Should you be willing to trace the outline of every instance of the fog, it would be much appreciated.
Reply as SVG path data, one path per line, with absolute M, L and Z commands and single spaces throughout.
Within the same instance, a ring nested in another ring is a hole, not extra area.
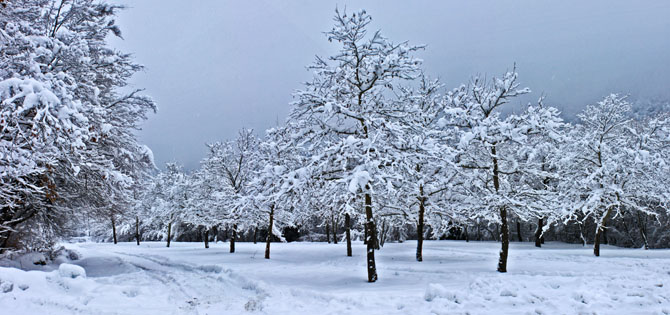
M 205 143 L 235 137 L 240 127 L 253 128 L 258 134 L 284 120 L 288 112 L 293 92 L 312 76 L 305 67 L 313 61 L 315 55 L 328 56 L 338 48 L 337 44 L 328 42 L 323 33 L 331 28 L 335 8 L 349 11 L 364 9 L 372 16 L 371 30 L 381 29 L 385 36 L 396 42 L 405 41 L 428 46 L 418 56 L 424 60 L 424 67 L 429 75 L 440 78 L 448 88 L 456 87 L 475 74 L 498 75 L 516 64 L 521 84 L 534 92 L 520 99 L 515 106 L 536 101 L 541 94 L 546 95 L 545 103 L 560 108 L 565 118 L 570 119 L 585 106 L 612 92 L 630 94 L 630 99 L 670 99 L 670 1 L 661 1 L 442 1 L 215 1 L 117 0 L 130 8 L 121 12 L 118 21 L 125 39 L 111 41 L 115 47 L 132 54 L 147 68 L 132 79 L 134 87 L 142 88 L 157 101 L 160 111 L 146 122 L 139 134 L 141 140 L 153 149 L 158 167 L 169 161 L 181 162 L 187 170 L 195 168 L 206 151 Z

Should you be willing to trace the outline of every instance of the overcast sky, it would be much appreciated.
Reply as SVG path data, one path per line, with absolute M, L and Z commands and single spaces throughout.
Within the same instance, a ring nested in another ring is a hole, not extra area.
M 516 63 L 522 85 L 530 87 L 533 93 L 518 103 L 535 101 L 543 93 L 547 96 L 546 103 L 560 108 L 568 119 L 585 106 L 612 92 L 630 94 L 631 98 L 670 98 L 670 1 L 539 1 L 535 0 L 445 1 L 217 1 L 116 0 L 129 6 L 116 20 L 123 30 L 124 40 L 112 40 L 114 47 L 134 54 L 138 62 L 146 66 L 146 70 L 133 78 L 133 86 L 143 89 L 157 101 L 159 112 L 151 116 L 140 133 L 140 140 L 153 149 L 158 167 L 169 161 L 179 162 L 189 169 L 195 168 L 206 152 L 205 143 L 235 137 L 240 127 L 253 128 L 259 135 L 286 117 L 293 92 L 312 76 L 304 67 L 313 61 L 315 55 L 329 56 L 338 46 L 325 40 L 323 32 L 331 29 L 335 6 L 349 10 L 365 9 L 373 18 L 370 29 L 381 29 L 385 36 L 396 42 L 408 40 L 412 44 L 427 44 L 426 50 L 419 55 L 428 74 L 440 78 L 450 89 L 466 81 L 474 74 L 498 75 Z

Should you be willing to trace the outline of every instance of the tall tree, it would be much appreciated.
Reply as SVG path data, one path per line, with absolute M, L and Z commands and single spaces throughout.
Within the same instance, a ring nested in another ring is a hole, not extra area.
M 418 75 L 420 61 L 411 55 L 420 47 L 409 46 L 405 43 L 394 44 L 377 32 L 368 37 L 366 29 L 372 18 L 363 10 L 350 15 L 336 11 L 335 25 L 326 35 L 329 41 L 341 44 L 339 52 L 327 59 L 319 58 L 310 68 L 315 74 L 313 80 L 297 93 L 289 118 L 298 128 L 292 138 L 308 151 L 315 155 L 310 166 L 317 170 L 316 174 L 340 183 L 341 189 L 363 200 L 366 222 L 368 282 L 377 281 L 374 252 L 377 241 L 373 209 L 373 197 L 387 186 L 383 183 L 384 173 L 389 174 L 397 161 L 387 142 L 397 140 L 395 121 L 399 111 L 399 103 L 389 101 L 392 87 L 402 80 L 414 79 Z

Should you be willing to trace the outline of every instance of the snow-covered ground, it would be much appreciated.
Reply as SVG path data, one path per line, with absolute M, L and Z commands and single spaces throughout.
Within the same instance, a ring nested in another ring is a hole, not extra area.
M 593 257 L 590 247 L 549 242 L 539 250 L 529 243 L 512 243 L 507 274 L 495 272 L 499 243 L 488 242 L 427 241 L 424 246 L 424 262 L 415 262 L 415 241 L 400 244 L 390 243 L 377 253 L 378 283 L 366 283 L 363 243 L 354 244 L 354 257 L 346 257 L 345 244 L 305 243 L 272 243 L 272 260 L 263 259 L 264 244 L 237 243 L 237 253 L 229 254 L 227 243 L 213 244 L 208 250 L 200 243 L 174 243 L 170 249 L 164 243 L 122 244 L 81 243 L 65 245 L 81 254 L 81 259 L 71 262 L 84 268 L 64 265 L 53 271 L 23 271 L 13 268 L 0 268 L 0 314 L 11 314 L 321 314 L 548 314 L 670 314 L 670 250 L 623 249 L 604 246 L 601 258 Z

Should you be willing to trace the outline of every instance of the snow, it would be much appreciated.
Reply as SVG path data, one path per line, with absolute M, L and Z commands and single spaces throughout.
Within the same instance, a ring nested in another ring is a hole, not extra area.
M 86 278 L 86 273 L 85 269 L 79 266 L 67 263 L 63 263 L 59 265 L 58 271 L 60 276 L 64 278 L 78 278 L 76 277 Z
M 345 244 L 305 243 L 273 243 L 271 260 L 262 259 L 264 244 L 236 243 L 237 253 L 228 253 L 228 243 L 211 244 L 208 250 L 200 243 L 172 243 L 169 249 L 163 243 L 121 244 L 97 243 L 66 244 L 66 247 L 81 253 L 83 258 L 52 271 L 24 271 L 13 268 L 0 268 L 0 287 L 13 289 L 0 294 L 0 304 L 6 314 L 243 314 L 339 314 L 356 312 L 371 314 L 614 314 L 670 314 L 670 250 L 623 249 L 603 245 L 602 257 L 594 257 L 589 246 L 548 243 L 537 249 L 530 243 L 511 243 L 508 274 L 495 272 L 499 244 L 493 242 L 431 241 L 424 242 L 424 262 L 414 261 L 415 241 L 388 243 L 377 253 L 378 283 L 366 283 L 364 244 L 354 242 L 354 257 L 345 257 Z M 79 265 L 89 277 L 74 277 L 60 270 L 75 270 Z

